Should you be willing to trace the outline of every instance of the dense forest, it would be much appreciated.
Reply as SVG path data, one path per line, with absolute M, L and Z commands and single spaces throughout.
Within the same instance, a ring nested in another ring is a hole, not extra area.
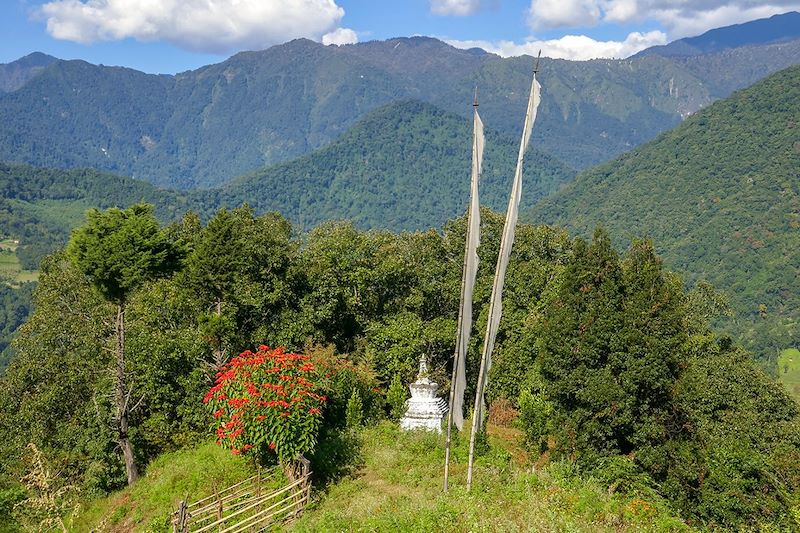
M 469 194 L 470 151 L 471 127 L 460 117 L 416 100 L 386 105 L 370 113 L 334 142 L 324 148 L 290 162 L 266 168 L 234 181 L 219 193 L 219 204 L 231 206 L 247 202 L 259 212 L 278 211 L 301 228 L 310 228 L 326 220 L 350 220 L 361 229 L 418 230 L 441 227 L 448 220 L 462 213 Z M 497 210 L 505 209 L 518 147 L 518 139 L 489 129 L 487 139 L 481 187 L 481 204 Z M 536 149 L 531 149 L 525 162 L 526 182 L 522 206 L 532 206 L 537 200 L 550 194 L 574 177 L 575 172 L 553 158 Z
M 277 210 L 303 230 L 326 220 L 349 219 L 362 229 L 417 230 L 440 226 L 463 211 L 468 191 L 470 129 L 463 119 L 421 102 L 409 101 L 388 105 L 370 113 L 333 144 L 289 163 L 271 166 L 238 179 L 221 190 L 179 191 L 158 188 L 146 182 L 89 169 L 61 170 L 0 162 L 0 224 L 7 236 L 21 240 L 17 253 L 25 269 L 36 270 L 40 258 L 66 243 L 70 230 L 80 224 L 87 209 L 129 205 L 142 200 L 154 204 L 156 216 L 163 222 L 174 222 L 189 208 L 206 221 L 218 207 L 233 207 L 247 202 L 260 213 Z M 503 209 L 517 148 L 515 138 L 489 130 L 481 203 L 495 209 Z M 574 171 L 538 151 L 532 150 L 526 166 L 527 180 L 523 206 L 530 206 L 574 177 Z
M 774 369 L 779 350 L 796 345 L 800 303 L 797 281 L 800 277 L 800 178 L 800 136 L 800 67 L 791 67 L 706 108 L 651 143 L 613 161 L 581 174 L 561 191 L 545 199 L 524 217 L 530 221 L 557 223 L 586 236 L 599 224 L 603 224 L 621 247 L 633 234 L 653 237 L 668 266 L 685 274 L 689 283 L 706 280 L 727 293 L 735 314 L 719 323 Z
M 313 465 L 321 477 L 335 475 L 348 459 L 345 421 L 355 394 L 367 423 L 392 415 L 391 382 L 408 383 L 414 378 L 419 355 L 429 355 L 432 377 L 447 387 L 455 329 L 466 224 L 464 218 L 452 220 L 439 232 L 396 233 L 358 230 L 350 223 L 324 223 L 300 237 L 280 214 L 255 215 L 249 207 L 218 211 L 204 226 L 193 212 L 160 230 L 148 206 L 92 213 L 67 247 L 45 259 L 34 299 L 36 309 L 14 342 L 16 355 L 0 382 L 0 511 L 7 528 L 25 517 L 12 507 L 26 496 L 18 481 L 26 470 L 22 452 L 33 441 L 66 482 L 81 488 L 83 498 L 98 497 L 126 484 L 126 469 L 119 444 L 126 438 L 136 465 L 143 470 L 158 454 L 211 439 L 212 416 L 201 401 L 221 364 L 241 350 L 264 344 L 302 351 L 327 368 L 346 369 L 329 386 Z M 521 224 L 519 228 L 506 283 L 504 313 L 490 378 L 489 401 L 503 400 L 519 410 L 518 426 L 524 431 L 530 452 L 546 460 L 564 460 L 621 491 L 654 490 L 688 523 L 703 527 L 793 526 L 792 510 L 800 483 L 800 421 L 798 405 L 727 337 L 714 333 L 707 323 L 722 311 L 715 289 L 703 284 L 688 293 L 678 275 L 665 271 L 650 242 L 635 240 L 621 256 L 602 229 L 589 242 L 571 238 L 561 229 Z M 474 307 L 475 328 L 467 363 L 472 391 L 503 218 L 485 209 L 482 213 L 480 264 Z M 132 404 L 125 403 L 128 431 L 117 433 L 120 411 L 114 403 L 121 378 Z M 124 366 L 115 355 L 123 302 L 125 337 Z

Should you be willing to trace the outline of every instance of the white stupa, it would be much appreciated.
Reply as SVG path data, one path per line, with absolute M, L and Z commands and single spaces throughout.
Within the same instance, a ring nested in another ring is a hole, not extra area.
M 418 379 L 409 386 L 411 398 L 406 401 L 406 412 L 400 423 L 402 429 L 407 430 L 420 429 L 441 432 L 443 418 L 447 411 L 447 406 L 445 400 L 436 396 L 438 389 L 438 384 L 429 379 L 426 359 L 424 353 L 420 360 Z

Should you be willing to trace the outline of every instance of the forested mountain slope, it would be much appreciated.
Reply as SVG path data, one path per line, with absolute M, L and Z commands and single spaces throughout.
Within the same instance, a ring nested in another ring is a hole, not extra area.
M 596 225 L 604 225 L 620 245 L 626 245 L 633 236 L 653 237 L 670 268 L 684 274 L 690 283 L 705 278 L 727 293 L 736 312 L 726 327 L 744 339 L 748 347 L 772 360 L 780 349 L 797 343 L 797 325 L 800 318 L 800 114 L 800 67 L 793 67 L 780 72 L 707 108 L 652 142 L 613 161 L 584 172 L 558 193 L 543 200 L 523 218 L 530 221 L 560 224 L 582 234 L 589 234 Z
M 468 201 L 472 137 L 471 123 L 458 116 L 417 101 L 407 101 L 385 106 L 371 113 L 335 142 L 326 147 L 293 161 L 273 166 L 244 177 L 223 190 L 219 203 L 226 205 L 248 203 L 259 211 L 279 211 L 302 228 L 312 227 L 324 220 L 346 219 L 363 228 L 384 228 L 394 230 L 417 230 L 443 226 L 446 221 L 462 214 Z M 507 204 L 519 141 L 510 135 L 488 131 L 483 175 L 480 191 L 482 204 L 501 211 Z M 528 152 L 525 171 L 526 181 L 523 191 L 523 203 L 528 205 L 558 189 L 560 185 L 573 178 L 575 172 L 539 150 L 533 149 Z
M 15 91 L 0 96 L 0 159 L 63 168 L 89 166 L 139 178 L 164 186 L 183 188 L 217 186 L 248 172 L 300 156 L 330 143 L 371 110 L 398 100 L 418 99 L 468 118 L 475 86 L 479 88 L 486 126 L 515 135 L 520 129 L 532 64 L 530 57 L 504 59 L 478 50 L 459 50 L 433 38 L 415 37 L 329 47 L 306 40 L 297 40 L 261 51 L 239 53 L 223 62 L 173 76 L 151 75 L 125 68 L 97 66 L 80 61 L 56 61 Z M 543 99 L 533 144 L 574 168 L 582 168 L 607 159 L 647 141 L 705 105 L 772 72 L 799 62 L 800 40 L 787 43 L 751 46 L 691 57 L 668 58 L 656 55 L 618 60 L 571 61 L 542 59 Z

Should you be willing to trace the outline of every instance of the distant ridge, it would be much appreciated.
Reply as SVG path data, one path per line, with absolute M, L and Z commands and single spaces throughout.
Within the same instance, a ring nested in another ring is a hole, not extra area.
M 0 93 L 6 93 L 14 91 L 22 87 L 31 79 L 40 73 L 46 67 L 59 60 L 52 56 L 39 52 L 34 52 L 14 61 L 6 64 L 0 64 Z
M 770 44 L 800 39 L 800 12 L 789 12 L 784 14 L 775 15 L 771 17 L 710 30 L 698 36 L 680 39 L 665 45 L 650 47 L 632 56 L 638 57 L 656 54 L 666 57 L 700 55 L 738 47 Z

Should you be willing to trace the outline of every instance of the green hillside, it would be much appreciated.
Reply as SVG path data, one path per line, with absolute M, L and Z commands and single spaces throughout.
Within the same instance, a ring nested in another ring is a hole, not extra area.
M 164 221 L 175 221 L 189 208 L 205 212 L 207 203 L 201 193 L 188 194 L 159 189 L 145 182 L 88 169 L 64 170 L 41 168 L 18 164 L 0 163 L 0 236 L 20 240 L 15 252 L 24 269 L 35 270 L 42 256 L 63 245 L 69 236 L 71 229 L 82 222 L 86 211 L 91 208 L 106 208 L 114 206 L 127 206 L 135 202 L 144 201 L 154 204 L 159 218 Z
M 649 144 L 608 163 L 581 174 L 561 191 L 546 199 L 525 215 L 526 220 L 562 224 L 581 234 L 589 234 L 597 224 L 605 226 L 620 246 L 626 246 L 634 236 L 652 236 L 670 268 L 684 274 L 689 284 L 704 278 L 727 293 L 736 313 L 724 325 L 754 351 L 774 363 L 780 350 L 796 343 L 797 323 L 800 318 L 800 291 L 796 282 L 800 279 L 800 152 L 800 68 L 793 66 L 703 110 Z
M 301 39 L 261 51 L 239 53 L 223 62 L 173 76 L 151 75 L 125 68 L 98 66 L 79 61 L 56 61 L 15 91 L 0 96 L 0 160 L 63 168 L 88 166 L 138 178 L 166 187 L 186 188 L 219 186 L 240 175 L 303 155 L 329 144 L 370 111 L 391 102 L 409 99 L 425 101 L 467 117 L 475 86 L 479 86 L 487 127 L 515 135 L 520 130 L 532 65 L 530 57 L 503 58 L 480 51 L 459 50 L 435 39 L 417 36 L 343 46 L 327 46 Z M 541 72 L 544 98 L 533 143 L 570 166 L 582 169 L 639 145 L 708 103 L 781 68 L 797 63 L 800 40 L 782 45 L 764 45 L 688 58 L 641 57 L 622 60 L 571 61 L 542 59 Z
M 222 191 L 221 204 L 236 205 L 246 202 L 260 212 L 276 210 L 303 228 L 311 228 L 323 220 L 346 219 L 363 228 L 381 228 L 395 230 L 416 230 L 442 226 L 446 221 L 463 213 L 469 198 L 469 177 L 471 161 L 471 122 L 421 102 L 407 101 L 385 106 L 369 114 L 339 139 L 326 147 L 291 162 L 270 167 L 239 179 Z M 501 211 L 506 205 L 515 164 L 519 141 L 509 135 L 488 131 L 481 192 L 481 204 Z M 575 175 L 573 170 L 533 148 L 527 155 L 523 201 L 528 205 L 552 192 Z

